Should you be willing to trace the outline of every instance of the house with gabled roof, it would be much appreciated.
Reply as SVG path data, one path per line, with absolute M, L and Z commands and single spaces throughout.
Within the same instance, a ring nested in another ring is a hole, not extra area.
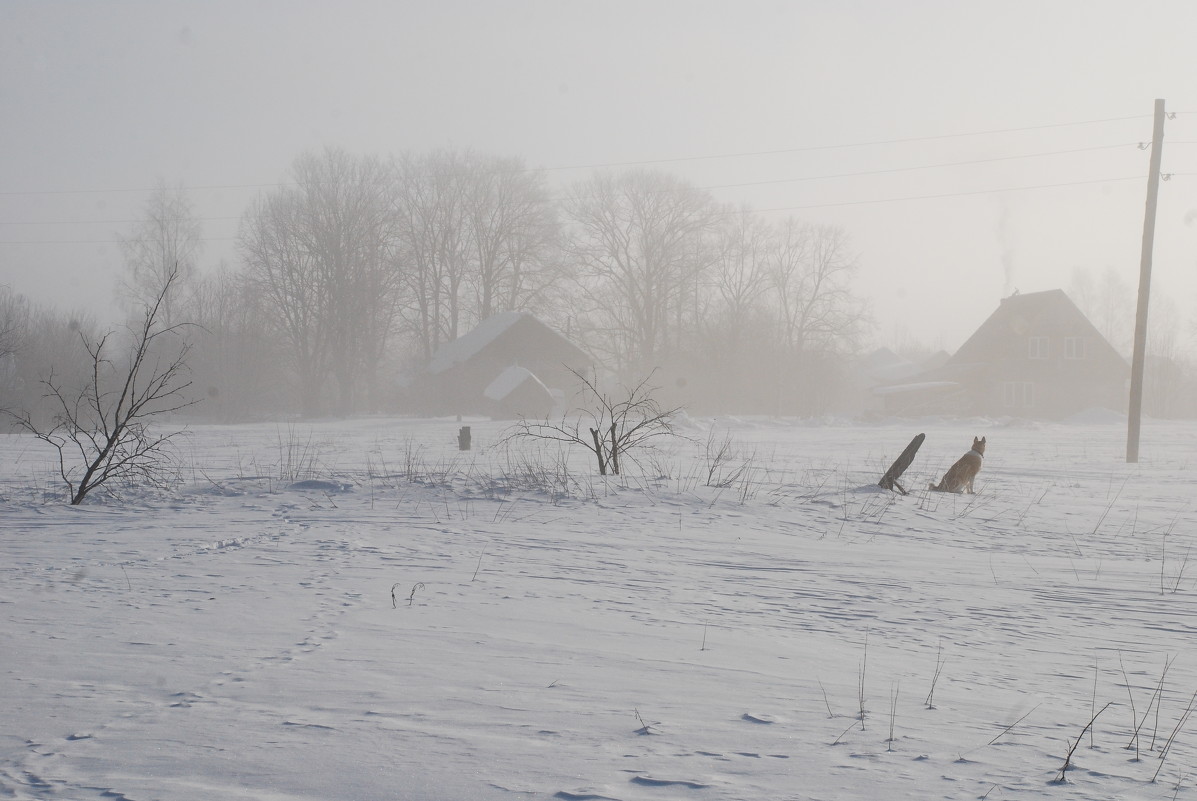
M 873 391 L 883 398 L 887 411 L 946 412 L 977 415 L 1061 419 L 1090 408 L 1125 409 L 1130 366 L 1061 289 L 1024 294 L 1016 293 L 1002 300 L 997 308 L 942 366 L 903 383 L 879 387 Z
M 594 366 L 591 357 L 565 337 L 528 312 L 504 312 L 486 319 L 469 332 L 439 347 L 415 384 L 417 403 L 425 412 L 436 414 L 479 414 L 502 418 L 547 416 L 556 402 L 574 389 L 578 379 L 571 371 L 587 372 Z

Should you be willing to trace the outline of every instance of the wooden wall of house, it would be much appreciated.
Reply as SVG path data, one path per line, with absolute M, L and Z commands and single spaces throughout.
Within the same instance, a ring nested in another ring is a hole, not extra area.
M 971 395 L 979 413 L 990 416 L 1009 416 L 1059 420 L 1090 408 L 1126 409 L 1125 379 L 1117 366 L 1101 365 L 1089 360 L 1048 359 L 1034 360 L 1024 358 L 1005 361 L 990 365 L 983 378 L 973 388 Z

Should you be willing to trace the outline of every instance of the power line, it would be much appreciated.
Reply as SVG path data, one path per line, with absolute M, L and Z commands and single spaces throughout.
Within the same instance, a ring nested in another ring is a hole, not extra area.
M 130 239 L 126 240 L 108 239 L 97 239 L 95 240 L 0 240 L 0 245 L 119 245 L 125 242 L 146 242 L 152 240 L 142 239 Z M 199 237 L 197 241 L 204 242 L 221 242 L 236 241 L 238 237 Z
M 753 209 L 752 211 L 762 213 L 875 204 L 934 199 L 943 199 L 1010 192 L 1049 189 L 1137 180 L 1142 180 L 1142 176 L 1128 176 L 1124 177 L 1014 187 L 936 194 L 829 203 L 762 209 Z
M 1143 119 L 1150 115 L 1133 115 L 1131 116 L 1038 125 L 916 137 L 809 146 L 763 151 L 652 159 L 648 160 L 590 164 L 540 168 L 546 171 L 599 168 L 685 162 L 690 161 L 784 154 L 921 142 L 989 135 L 1050 129 L 1113 122 Z
M 26 226 L 41 225 L 114 225 L 140 223 L 145 222 L 144 218 L 136 219 L 110 220 L 71 220 L 15 221 L 0 221 L 0 225 Z M 212 222 L 219 221 L 240 220 L 241 216 L 215 216 L 211 217 L 190 217 L 189 219 L 199 222 Z
M 726 213 L 765 213 L 892 203 L 937 199 L 945 199 L 1011 192 L 1039 190 L 1142 180 L 1142 175 L 1098 179 L 968 191 L 837 202 L 742 210 L 738 209 Z M 16 240 L 0 241 L 0 245 L 119 245 L 121 240 L 104 239 L 100 240 Z M 199 242 L 223 242 L 236 241 L 237 237 L 200 237 Z M 1197 173 L 1170 173 L 1168 177 L 1193 176 Z M 147 241 L 143 240 L 125 240 L 130 241 Z
M 817 145 L 781 149 L 687 156 L 625 161 L 524 168 L 523 172 L 544 172 L 638 166 L 775 155 L 934 141 L 1001 134 L 1054 129 L 1144 119 L 1148 114 L 1099 119 L 933 135 Z M 113 193 L 135 193 L 156 191 L 156 187 L 146 188 L 105 188 L 45 190 L 0 191 L 0 197 Z M 256 184 L 222 184 L 198 185 L 186 188 L 193 191 L 276 188 L 296 185 L 288 181 Z
M 703 189 L 726 189 L 806 181 L 888 174 L 921 170 L 990 163 L 1038 157 L 1061 155 L 1137 146 L 1137 142 L 1128 143 L 1025 154 L 922 165 L 853 172 L 828 174 L 824 175 L 731 184 L 702 186 Z
M 1021 154 L 920 165 L 790 178 L 716 185 L 705 185 L 697 188 L 708 190 L 739 188 L 852 177 L 860 177 L 981 164 L 1091 152 L 1137 146 L 1137 142 L 1124 143 Z M 140 223 L 142 219 L 124 219 L 120 220 L 80 220 L 36 221 L 25 222 L 0 220 L 0 225 L 114 225 Z M 193 217 L 198 222 L 228 221 L 242 219 L 236 216 Z
M 80 189 L 44 190 L 0 191 L 0 197 L 72 195 L 77 194 L 130 193 L 156 192 L 161 187 L 149 187 L 147 188 L 100 188 Z M 182 187 L 186 191 L 210 190 L 275 188 L 292 185 L 284 182 L 257 184 L 222 184 L 187 186 Z

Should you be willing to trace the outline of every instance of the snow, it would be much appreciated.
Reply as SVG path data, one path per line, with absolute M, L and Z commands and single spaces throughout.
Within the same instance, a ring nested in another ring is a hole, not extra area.
M 880 396 L 910 392 L 917 392 L 938 389 L 950 389 L 959 388 L 960 386 L 957 382 L 949 381 L 926 381 L 897 385 L 892 385 L 877 387 L 873 389 L 873 393 Z
M 484 397 L 494 401 L 502 401 L 529 379 L 539 385 L 546 397 L 550 396 L 550 392 L 537 377 L 525 368 L 513 365 L 502 372 L 486 387 L 483 393 Z
M 180 489 L 65 505 L 43 446 L 17 434 L 0 439 L 0 799 L 811 799 L 1194 798 L 1197 723 L 1183 717 L 1197 682 L 1197 571 L 1187 563 L 1197 523 L 1192 501 L 1197 423 L 1145 422 L 1139 465 L 1124 464 L 1125 429 L 1106 422 L 1055 424 L 943 419 L 854 425 L 751 419 L 700 421 L 633 475 L 600 480 L 583 454 L 499 445 L 503 424 L 472 420 L 475 451 L 456 451 L 457 420 L 368 419 L 295 426 L 194 426 L 181 446 Z M 928 438 L 902 484 L 924 488 L 983 434 L 989 445 L 975 495 L 890 494 L 874 484 L 919 430 Z M 703 457 L 710 426 L 715 441 L 729 433 L 737 454 L 718 466 Z M 1109 703 L 1074 752 L 1064 784 L 1053 783 L 1070 747 L 1094 713 Z M 300 474 L 289 450 L 297 441 L 306 449 Z M 713 466 L 727 481 L 705 486 Z M 1158 707 L 1152 698 L 1170 659 Z
M 1100 407 L 1093 407 L 1073 414 L 1067 420 L 1071 423 L 1111 423 L 1125 426 L 1127 422 L 1127 415 L 1123 412 Z

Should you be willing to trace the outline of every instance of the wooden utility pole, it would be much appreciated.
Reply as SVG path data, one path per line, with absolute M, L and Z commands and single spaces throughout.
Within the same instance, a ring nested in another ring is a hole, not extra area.
M 1154 119 L 1145 214 L 1144 220 L 1131 378 L 1128 412 L 1127 463 L 1138 463 L 1148 312 L 1158 190 L 1160 182 L 1165 113 L 1165 100 L 1156 98 L 1154 106 Z

